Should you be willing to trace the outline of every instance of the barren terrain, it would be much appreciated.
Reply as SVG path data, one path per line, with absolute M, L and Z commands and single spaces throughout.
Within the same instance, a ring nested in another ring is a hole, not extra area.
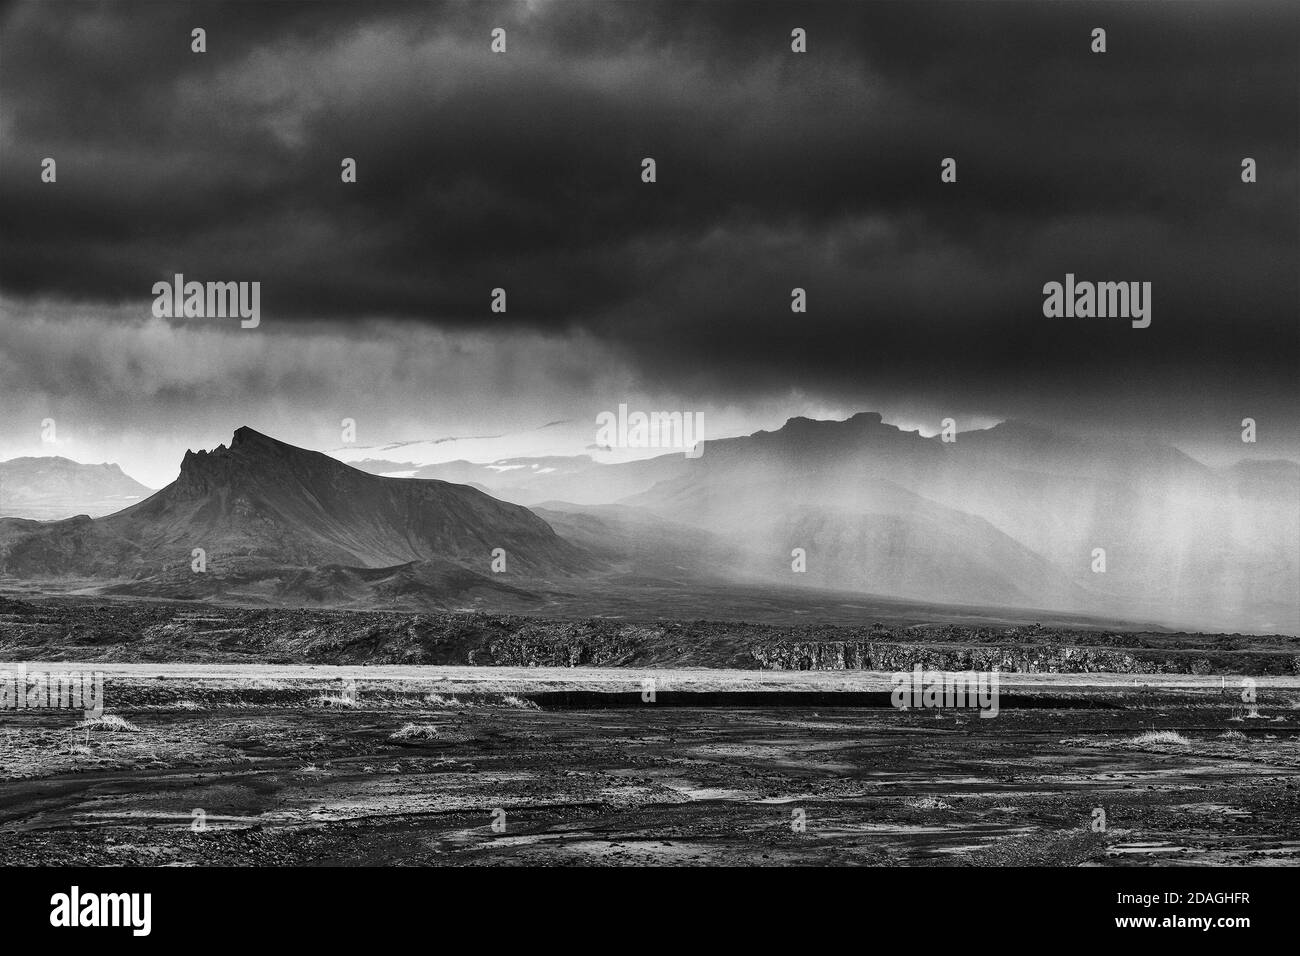
M 1006 675 L 998 717 L 984 720 L 970 710 L 896 710 L 888 704 L 889 675 L 881 673 L 655 669 L 269 666 L 103 663 L 106 711 L 128 724 L 83 729 L 79 711 L 29 710 L 0 713 L 0 853 L 9 864 L 326 864 L 469 865 L 536 864 L 1046 864 L 1080 865 L 1300 863 L 1300 683 L 1294 678 L 1260 678 L 1257 706 L 1243 705 L 1236 680 L 1182 675 Z M 1142 739 L 1152 730 L 1175 730 L 1180 737 Z

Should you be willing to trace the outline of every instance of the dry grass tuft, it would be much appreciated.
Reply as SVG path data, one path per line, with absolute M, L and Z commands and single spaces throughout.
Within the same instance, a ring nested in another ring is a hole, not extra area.
M 1142 745 L 1163 744 L 1187 746 L 1191 745 L 1191 740 L 1175 731 L 1169 730 L 1151 730 L 1143 733 L 1132 739 L 1132 743 Z
M 428 740 L 437 738 L 440 734 L 438 727 L 431 724 L 422 724 L 408 723 L 390 735 L 390 739 L 397 740 Z
M 88 718 L 76 725 L 77 729 L 135 733 L 140 733 L 142 729 L 117 715 L 102 715 L 98 717 Z

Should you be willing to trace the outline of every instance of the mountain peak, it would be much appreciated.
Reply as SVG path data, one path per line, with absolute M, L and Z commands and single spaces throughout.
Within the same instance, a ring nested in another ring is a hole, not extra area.
M 883 419 L 881 413 L 864 411 L 856 413 L 846 419 L 814 419 L 803 416 L 797 416 L 789 418 L 779 431 L 815 428 L 830 428 L 850 426 L 862 428 L 874 428 L 883 424 Z
M 334 564 L 355 568 L 386 568 L 415 561 L 444 561 L 473 573 L 486 568 L 495 547 L 508 548 L 512 572 L 555 574 L 587 566 L 591 559 L 557 535 L 545 521 L 521 506 L 500 501 L 468 486 L 441 481 L 393 478 L 368 474 L 324 454 L 280 441 L 245 426 L 236 429 L 228 446 L 186 452 L 177 481 L 150 499 L 109 519 L 138 547 L 148 537 L 155 553 L 176 553 L 197 543 L 224 554 L 225 569 L 257 567 L 266 562 L 292 569 Z
M 284 444 L 247 426 L 241 426 L 235 429 L 230 446 L 231 450 L 261 445 L 269 446 L 280 446 Z
M 187 450 L 183 458 L 177 483 L 178 490 L 184 495 L 204 494 L 220 486 L 228 486 L 242 477 L 264 476 L 301 457 L 309 469 L 318 469 L 321 464 L 339 464 L 325 456 L 281 442 L 246 426 L 235 429 L 229 446 L 219 444 L 211 450 Z M 312 464 L 306 459 L 322 459 L 320 464 Z
M 795 442 L 801 449 L 811 446 L 822 447 L 828 452 L 846 442 L 852 447 L 862 443 L 891 442 L 904 438 L 915 438 L 909 433 L 904 433 L 894 425 L 886 424 L 879 412 L 864 411 L 856 413 L 845 419 L 814 419 L 802 416 L 789 418 L 782 427 L 772 432 L 757 432 L 752 438 L 781 443 Z
M 856 413 L 850 417 L 847 421 L 858 425 L 879 425 L 883 424 L 883 418 L 881 413 L 865 411 Z
M 235 429 L 229 446 L 220 443 L 210 451 L 205 449 L 187 450 L 182 462 L 182 469 L 207 460 L 223 459 L 234 454 L 241 458 L 261 452 L 293 452 L 310 453 L 305 450 L 270 437 L 247 426 L 242 426 Z

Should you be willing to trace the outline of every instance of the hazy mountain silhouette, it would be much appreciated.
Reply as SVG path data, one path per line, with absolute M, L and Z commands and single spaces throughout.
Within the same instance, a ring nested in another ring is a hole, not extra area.
M 0 462 L 0 515 L 20 516 L 44 520 L 57 519 L 82 514 L 97 516 L 113 513 L 151 494 L 152 490 L 126 475 L 117 464 L 84 464 L 61 457 L 23 457 Z
M 731 568 L 795 585 L 842 588 L 921 600 L 1047 607 L 1213 628 L 1296 632 L 1300 627 L 1300 467 L 1288 461 L 1245 462 L 1227 469 L 1211 469 L 1164 442 L 1073 436 L 1018 420 L 960 434 L 950 443 L 886 425 L 877 413 L 861 413 L 841 422 L 792 418 L 780 429 L 708 442 L 698 460 L 677 453 L 623 464 L 547 459 L 544 469 L 518 458 L 508 470 L 461 462 L 421 469 L 420 474 L 455 473 L 515 502 L 566 500 L 594 515 L 596 505 L 620 503 L 711 534 L 736 549 Z M 807 551 L 807 572 L 793 573 L 791 551 L 798 546 Z M 1094 572 L 1094 549 L 1105 550 L 1105 572 Z

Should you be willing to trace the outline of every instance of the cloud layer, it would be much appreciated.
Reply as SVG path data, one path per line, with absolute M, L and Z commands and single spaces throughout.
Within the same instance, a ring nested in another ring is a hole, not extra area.
M 1297 269 L 1297 12 L 1292 4 L 690 3 L 342 3 L 60 5 L 20 2 L 0 6 L 0 279 L 6 323 L 80 316 L 79 340 L 133 370 L 144 397 L 209 387 L 202 364 L 169 381 L 211 330 L 122 334 L 146 319 L 151 285 L 178 272 L 195 279 L 261 280 L 266 348 L 249 346 L 224 327 L 210 354 L 246 355 L 240 395 L 262 386 L 278 402 L 315 402 L 314 380 L 348 368 L 386 388 L 385 366 L 415 338 L 489 342 L 513 355 L 540 341 L 552 386 L 498 367 L 497 388 L 529 392 L 553 414 L 575 410 L 574 391 L 599 409 L 623 399 L 598 381 L 712 405 L 762 405 L 793 394 L 821 403 L 1025 416 L 1105 428 L 1164 418 L 1174 431 L 1225 434 L 1250 413 L 1296 441 Z M 1153 326 L 1138 332 L 1122 321 L 1043 318 L 1041 286 L 1065 276 L 1153 283 Z M 139 414 L 107 373 L 87 374 L 56 343 L 8 331 L 11 365 L 45 369 L 31 389 L 73 389 L 89 405 L 113 402 L 121 421 Z M 380 328 L 390 344 L 338 354 L 298 350 L 325 333 L 372 339 Z M 808 314 L 790 313 L 791 288 L 807 289 Z M 57 159 L 58 184 L 40 182 L 41 159 Z M 488 311 L 494 287 L 508 290 L 508 313 Z M 340 183 L 342 158 L 357 159 L 358 183 Z M 942 158 L 958 160 L 958 182 L 940 183 Z M 791 28 L 807 30 L 808 53 L 790 52 Z M 1108 53 L 1089 51 L 1093 27 L 1107 29 Z M 189 51 L 193 27 L 207 30 L 207 54 Z M 1259 182 L 1241 183 L 1240 161 L 1256 159 Z M 507 53 L 490 52 L 492 28 L 507 29 Z M 655 158 L 659 182 L 641 183 L 640 161 Z

